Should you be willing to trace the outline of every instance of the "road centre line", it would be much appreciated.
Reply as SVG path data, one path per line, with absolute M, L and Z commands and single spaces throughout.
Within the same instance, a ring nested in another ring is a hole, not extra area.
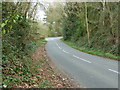
M 74 55 L 72 56 L 74 57 L 81 60 L 86 62 L 91 63 L 90 61 L 80 58 Z M 63 49 L 63 52 L 68 53 L 70 52 L 68 52 Z
M 58 46 L 60 50 L 61 48 L 62 50 L 62 48 Z
M 79 59 L 80 58 L 75 55 L 72 56 Z
M 60 50 L 61 49 L 62 49 L 58 44 L 57 42 L 56 44 Z M 63 49 L 63 51 L 63 52 L 68 53 L 70 52 L 68 52 Z
M 60 50 L 61 49 L 62 49 L 57 43 L 56 44 Z
M 89 61 L 79 57 L 75 55 L 72 56 L 83 61 L 90 63 L 93 63 Z
M 63 49 L 63 52 L 68 53 L 70 52 L 68 52 Z
M 82 58 L 78 57 L 75 55 L 72 56 L 74 57 L 81 60 L 86 62 L 91 63 L 91 62 Z M 60 48 L 58 49 L 62 49 L 58 44 L 56 41 L 56 45 Z M 68 53 L 70 52 L 68 52 L 63 49 L 63 51 L 63 52 Z
M 118 74 L 120 74 L 120 72 L 110 69 L 107 70 L 114 72 Z

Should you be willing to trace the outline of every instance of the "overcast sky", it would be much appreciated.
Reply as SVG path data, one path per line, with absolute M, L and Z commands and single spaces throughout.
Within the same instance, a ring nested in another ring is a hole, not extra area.
M 36 18 L 37 20 L 41 20 L 43 23 L 43 19 L 45 18 L 45 13 L 43 9 L 39 9 L 42 7 L 38 7 L 37 14 L 36 13 Z M 47 7 L 49 2 L 50 3 L 61 1 L 62 0 L 31 0 L 33 1 L 37 1 L 41 2 L 44 6 L 46 9 Z
M 59 2 L 67 2 L 65 1 L 70 2 L 76 2 L 74 1 L 81 2 L 82 1 L 87 2 L 85 1 L 90 2 L 88 1 L 92 2 L 91 1 L 93 2 L 94 1 L 98 2 L 96 1 L 104 1 L 102 0 L 20 0 L 22 2 L 27 2 L 25 1 L 34 2 L 39 2 L 45 5 L 43 6 L 46 7 L 47 7 L 48 3 Z M 45 18 L 45 13 L 43 9 L 40 8 L 42 7 L 38 7 L 37 13 L 36 14 L 36 18 L 39 22 L 40 19 L 43 23 L 43 18 Z M 3 1 L 12 2 L 14 1 L 15 2 L 19 0 L 3 0 Z M 118 0 L 104 0 L 107 1 L 113 1 L 111 2 L 116 1 L 120 1 Z

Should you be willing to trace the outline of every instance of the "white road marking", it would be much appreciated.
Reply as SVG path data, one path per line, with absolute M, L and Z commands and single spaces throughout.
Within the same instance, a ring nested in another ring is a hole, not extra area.
M 63 49 L 63 52 L 68 53 L 70 52 L 68 52 Z
M 81 60 L 86 62 L 91 63 L 91 62 L 82 58 L 78 57 L 75 55 L 72 56 L 74 57 Z M 56 41 L 56 45 L 57 45 L 59 49 L 62 49 L 58 44 Z M 70 52 L 68 52 L 63 49 L 63 51 L 63 52 L 68 53 Z
M 58 46 L 60 50 L 61 48 L 62 50 L 62 48 Z
M 74 57 L 81 60 L 86 62 L 91 63 L 90 61 L 86 60 L 75 55 L 72 56 Z
M 115 72 L 115 73 L 120 74 L 119 72 L 111 69 L 107 69 L 110 71 Z
M 80 58 L 75 55 L 72 56 L 79 59 Z
M 57 43 L 56 44 L 60 50 L 61 49 L 62 49 Z

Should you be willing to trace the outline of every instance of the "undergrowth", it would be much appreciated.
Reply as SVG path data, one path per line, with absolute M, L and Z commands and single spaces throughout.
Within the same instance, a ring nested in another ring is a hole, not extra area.
M 17 49 L 16 47 L 12 46 L 11 45 L 7 40 L 3 40 L 3 46 L 6 46 L 3 49 L 2 63 L 3 71 L 2 75 L 3 81 L 2 83 L 4 88 L 9 88 L 16 87 L 24 83 L 26 83 L 32 86 L 32 85 L 37 84 L 39 88 L 40 87 L 47 87 L 49 86 L 50 88 L 50 82 L 45 80 L 41 77 L 37 75 L 38 71 L 36 70 L 38 69 L 42 66 L 39 65 L 41 64 L 40 60 L 36 62 L 33 63 L 33 58 L 29 55 L 31 54 L 37 49 L 38 45 L 44 46 L 45 42 L 45 40 L 41 39 L 43 40 L 38 40 L 30 43 L 32 48 L 28 50 L 29 49 L 25 49 L 27 50 L 27 53 L 26 53 L 22 51 Z M 41 80 L 44 82 L 39 83 L 39 80 Z M 31 78 L 34 77 L 38 77 L 34 79 Z M 28 53 L 30 52 L 30 54 L 26 54 Z M 5 51 L 6 53 L 6 54 L 4 53 Z M 7 53 L 6 51 L 7 48 Z
M 61 38 L 62 41 L 73 48 L 74 48 L 81 51 L 91 54 L 100 56 L 113 59 L 120 60 L 120 57 L 118 56 L 116 56 L 110 53 L 106 53 L 96 49 L 91 49 L 87 47 L 83 46 L 80 46 L 75 43 L 70 41 L 66 41 L 62 39 Z

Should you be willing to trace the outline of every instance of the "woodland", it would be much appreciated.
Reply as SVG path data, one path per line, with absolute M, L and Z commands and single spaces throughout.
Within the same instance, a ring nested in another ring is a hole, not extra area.
M 111 58 L 118 59 L 119 57 L 119 41 L 120 37 L 118 31 L 118 26 L 120 26 L 118 22 L 119 18 L 119 13 L 120 3 L 118 2 L 106 2 L 103 0 L 103 2 L 75 2 L 47 3 L 47 5 L 44 4 L 39 2 L 34 3 L 30 2 L 4 2 L 0 3 L 2 7 L 2 20 L 1 24 L 2 30 L 1 29 L 2 39 L 2 74 L 3 80 L 2 84 L 4 88 L 9 87 L 9 88 L 14 87 L 16 87 L 20 85 L 24 82 L 28 82 L 32 87 L 35 87 L 31 85 L 38 83 L 36 79 L 30 78 L 34 76 L 40 79 L 42 78 L 36 76 L 36 70 L 41 67 L 39 67 L 38 62 L 34 63 L 31 61 L 33 60 L 31 56 L 35 51 L 40 44 L 43 48 L 46 42 L 43 38 L 50 37 L 54 37 L 63 36 L 63 41 L 70 43 L 75 46 L 84 49 L 88 51 L 91 50 L 95 52 L 99 52 L 104 53 L 109 57 Z M 38 7 L 43 9 L 45 13 L 44 23 L 41 23 L 43 22 L 37 20 L 36 16 L 38 8 Z M 39 83 L 38 87 L 50 87 L 48 83 L 46 81 L 44 85 L 41 81 L 42 84 Z
M 102 1 L 104 2 L 74 2 L 60 3 L 56 3 L 53 5 L 49 6 L 49 10 L 47 12 L 47 20 L 49 27 L 49 31 L 52 33 L 48 33 L 53 36 L 54 36 L 57 34 L 53 32 L 58 32 L 57 35 L 58 37 L 59 35 L 63 36 L 64 41 L 66 41 L 69 45 L 74 47 L 75 46 L 79 48 L 85 49 L 88 51 L 90 50 L 97 53 L 97 52 L 106 53 L 106 55 L 104 56 L 111 57 L 117 59 L 119 55 L 118 47 L 119 45 L 119 41 L 120 39 L 118 30 L 119 22 L 118 24 L 119 16 L 119 3 L 117 2 L 106 2 Z

